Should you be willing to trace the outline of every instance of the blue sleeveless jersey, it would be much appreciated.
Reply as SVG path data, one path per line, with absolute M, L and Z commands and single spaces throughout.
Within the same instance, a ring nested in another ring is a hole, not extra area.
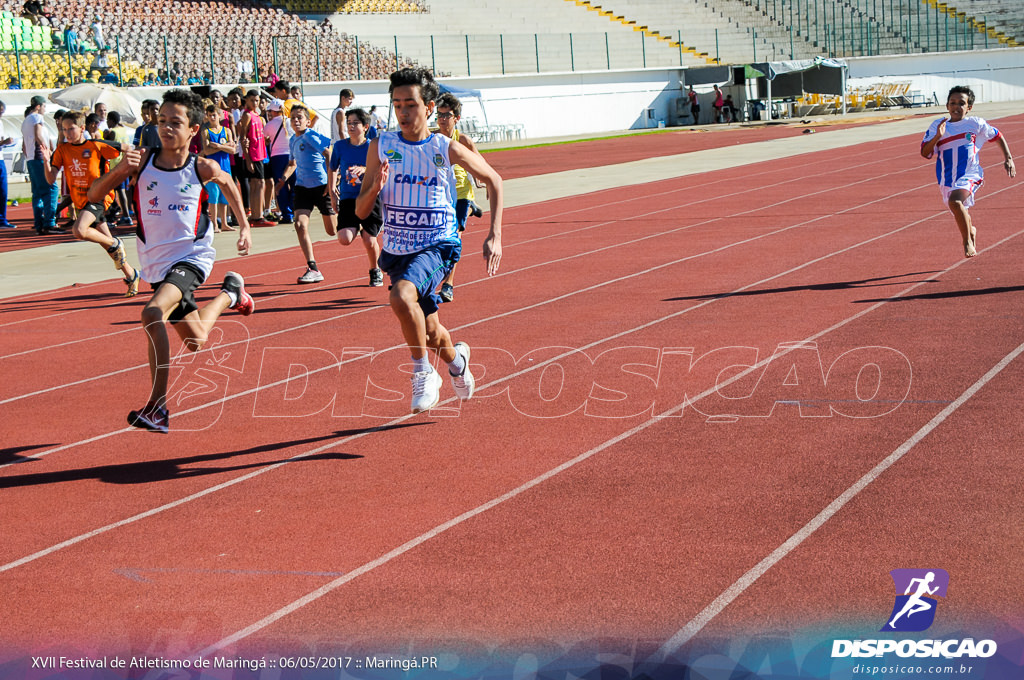
M 456 199 L 456 180 L 449 158 L 450 139 L 436 133 L 421 142 L 407 142 L 396 130 L 382 133 L 378 140 L 378 154 L 381 161 L 387 160 L 390 168 L 388 179 L 379 196 L 383 207 L 382 248 L 389 253 L 400 255 L 418 252 L 436 244 L 448 241 L 459 242 L 454 206 Z
M 230 175 L 231 173 L 231 165 L 229 153 L 223 151 L 219 151 L 207 156 L 208 159 L 218 163 L 223 171 Z M 227 130 L 222 125 L 220 133 L 215 133 L 211 130 L 207 129 L 210 141 L 216 143 L 225 144 L 227 136 L 226 134 Z

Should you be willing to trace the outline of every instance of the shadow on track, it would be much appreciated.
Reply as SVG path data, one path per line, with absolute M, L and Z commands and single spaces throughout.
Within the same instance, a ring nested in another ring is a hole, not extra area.
M 425 425 L 429 423 L 404 423 L 395 425 L 343 430 L 321 436 L 267 444 L 241 450 L 157 460 L 125 463 L 13 476 L 0 477 L 0 489 L 88 480 L 92 479 L 111 484 L 140 484 L 226 473 L 269 466 L 289 461 L 291 457 L 266 461 L 214 467 L 188 467 L 194 465 L 273 451 L 357 435 Z M 364 456 L 352 454 L 326 452 L 298 459 L 292 462 L 298 463 L 333 460 L 355 460 Z M 33 459 L 18 456 L 27 462 Z M 154 436 L 140 431 L 139 435 Z M 22 447 L 21 450 L 40 447 Z M 13 452 L 9 455 L 17 455 L 17 449 Z

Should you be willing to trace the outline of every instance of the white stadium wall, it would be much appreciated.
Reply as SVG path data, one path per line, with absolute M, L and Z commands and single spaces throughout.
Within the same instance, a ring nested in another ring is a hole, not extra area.
M 1024 48 L 870 57 L 850 59 L 849 88 L 881 82 L 911 82 L 911 89 L 920 92 L 930 98 L 934 92 L 942 105 L 946 93 L 953 85 L 964 84 L 970 86 L 975 92 L 978 102 L 1024 101 Z
M 583 135 L 657 126 L 660 120 L 672 125 L 675 99 L 682 96 L 681 68 L 651 68 L 647 69 L 454 78 L 442 79 L 451 86 L 481 91 L 487 124 L 503 131 L 506 137 L 535 138 Z M 940 100 L 953 84 L 968 84 L 975 89 L 980 103 L 999 101 L 1024 101 L 1024 48 L 981 51 L 856 58 L 849 59 L 849 88 L 883 82 L 911 82 L 911 90 L 929 97 L 935 92 Z M 356 94 L 355 105 L 368 109 L 374 103 L 385 118 L 388 111 L 387 81 L 356 81 L 324 83 L 301 83 L 306 101 L 326 115 L 336 106 L 339 88 L 351 88 Z M 7 106 L 6 116 L 20 123 L 20 115 L 32 95 L 51 91 L 13 90 L 0 94 Z M 474 118 L 482 126 L 486 119 L 479 103 L 471 99 L 464 102 L 463 119 Z M 164 88 L 135 88 L 137 98 L 158 98 Z M 219 85 L 223 93 L 232 85 Z

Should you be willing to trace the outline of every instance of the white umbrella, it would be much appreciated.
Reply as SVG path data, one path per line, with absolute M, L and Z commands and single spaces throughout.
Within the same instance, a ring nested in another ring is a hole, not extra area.
M 103 83 L 80 83 L 48 95 L 50 101 L 69 109 L 78 110 L 87 109 L 92 111 L 95 104 L 100 103 L 106 104 L 108 111 L 118 111 L 124 124 L 133 124 L 141 120 L 141 102 L 137 99 L 126 89 Z
M 0 121 L 0 139 L 11 137 L 12 142 L 7 146 L 1 148 L 0 151 L 3 155 L 11 155 L 15 158 L 20 152 L 22 144 L 22 137 L 20 124 L 15 121 L 12 117 L 4 117 Z

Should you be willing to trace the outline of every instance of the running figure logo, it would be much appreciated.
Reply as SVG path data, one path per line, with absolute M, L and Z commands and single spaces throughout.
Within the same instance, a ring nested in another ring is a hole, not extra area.
M 933 596 L 946 597 L 949 580 L 949 574 L 943 569 L 897 569 L 890 572 L 893 579 L 897 594 L 892 612 L 887 623 L 880 631 L 918 632 L 928 629 L 934 621 L 938 601 Z

